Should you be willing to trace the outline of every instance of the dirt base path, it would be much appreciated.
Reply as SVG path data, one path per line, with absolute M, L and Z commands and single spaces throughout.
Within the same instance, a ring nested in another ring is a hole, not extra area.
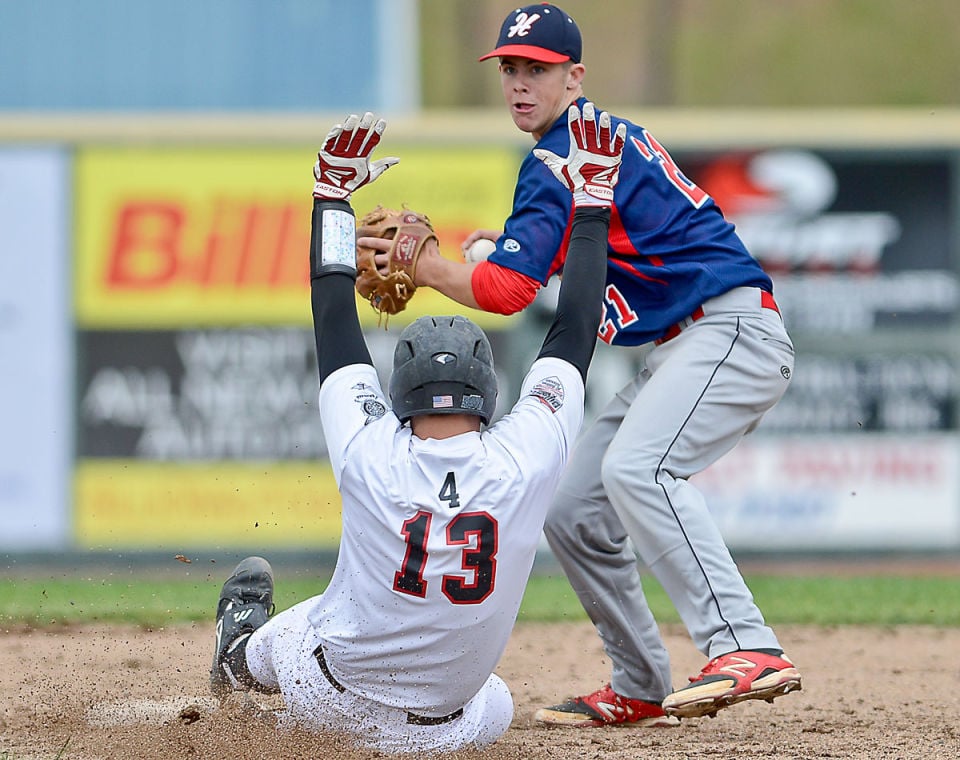
M 960 750 L 960 630 L 907 627 L 881 628 L 779 626 L 777 632 L 804 676 L 803 690 L 770 703 L 749 702 L 720 711 L 717 717 L 686 720 L 676 729 L 546 729 L 535 727 L 530 716 L 537 707 L 597 688 L 608 679 L 608 664 L 590 624 L 519 624 L 498 670 L 513 691 L 517 709 L 513 726 L 498 744 L 483 752 L 461 752 L 453 756 L 467 760 L 590 758 L 613 760 L 632 758 L 959 758 Z M 148 631 L 119 627 L 73 628 L 56 631 L 0 631 L 0 758 L 7 760 L 53 760 L 62 748 L 61 760 L 206 758 L 263 759 L 333 757 L 351 760 L 384 757 L 378 753 L 358 751 L 333 738 L 278 732 L 235 704 L 217 710 L 207 696 L 207 672 L 213 644 L 212 626 L 198 625 Z M 681 628 L 667 627 L 664 634 L 673 659 L 674 683 L 678 686 L 705 664 Z

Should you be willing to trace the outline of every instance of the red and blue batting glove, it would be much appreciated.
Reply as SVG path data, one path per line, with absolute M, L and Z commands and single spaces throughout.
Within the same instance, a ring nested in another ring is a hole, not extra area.
M 326 136 L 323 146 L 318 153 L 318 159 L 314 167 L 315 182 L 313 196 L 320 199 L 348 201 L 355 190 L 375 180 L 391 166 L 399 162 L 399 158 L 389 157 L 371 162 L 369 156 L 379 143 L 387 123 L 381 118 L 374 123 L 374 115 L 368 111 L 362 117 L 352 114 L 341 124 L 334 125 Z
M 594 104 L 588 102 L 584 104 L 582 115 L 576 103 L 568 108 L 568 130 L 570 141 L 570 151 L 566 158 L 547 150 L 536 148 L 533 152 L 572 193 L 575 207 L 611 207 L 614 189 L 619 177 L 619 171 L 626 134 L 626 125 L 621 122 L 611 137 L 611 119 L 608 112 L 600 112 L 598 125 Z

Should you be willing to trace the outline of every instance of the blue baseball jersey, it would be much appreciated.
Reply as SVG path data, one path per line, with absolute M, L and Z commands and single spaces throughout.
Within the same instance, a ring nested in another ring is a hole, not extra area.
M 624 122 L 628 130 L 618 182 L 615 188 L 608 239 L 608 262 L 603 318 L 597 335 L 606 342 L 617 345 L 639 345 L 662 337 L 670 327 L 692 314 L 705 301 L 740 286 L 757 287 L 772 292 L 772 281 L 749 252 L 711 197 L 685 177 L 658 141 L 644 128 L 613 116 L 612 129 Z M 563 269 L 572 224 L 573 206 L 571 193 L 532 152 L 525 157 L 520 169 L 511 213 L 489 261 L 529 276 L 545 285 L 551 276 Z M 534 146 L 564 156 L 570 152 L 566 112 Z M 577 101 L 582 108 L 586 98 Z

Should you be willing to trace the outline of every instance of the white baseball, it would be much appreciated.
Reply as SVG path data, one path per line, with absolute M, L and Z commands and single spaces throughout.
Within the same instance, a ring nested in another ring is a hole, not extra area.
M 474 242 L 464 254 L 465 260 L 470 263 L 474 263 L 486 260 L 488 257 L 496 248 L 495 242 L 485 238 L 481 238 Z

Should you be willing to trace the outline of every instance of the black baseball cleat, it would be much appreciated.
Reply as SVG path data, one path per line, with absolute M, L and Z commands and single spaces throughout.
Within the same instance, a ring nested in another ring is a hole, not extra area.
M 266 560 L 254 555 L 241 561 L 224 584 L 220 594 L 216 617 L 216 646 L 210 678 L 213 693 L 221 698 L 232 691 L 253 689 L 265 691 L 255 680 L 248 669 L 245 656 L 246 643 L 252 633 L 264 624 L 274 612 L 273 595 L 274 588 L 272 568 Z

